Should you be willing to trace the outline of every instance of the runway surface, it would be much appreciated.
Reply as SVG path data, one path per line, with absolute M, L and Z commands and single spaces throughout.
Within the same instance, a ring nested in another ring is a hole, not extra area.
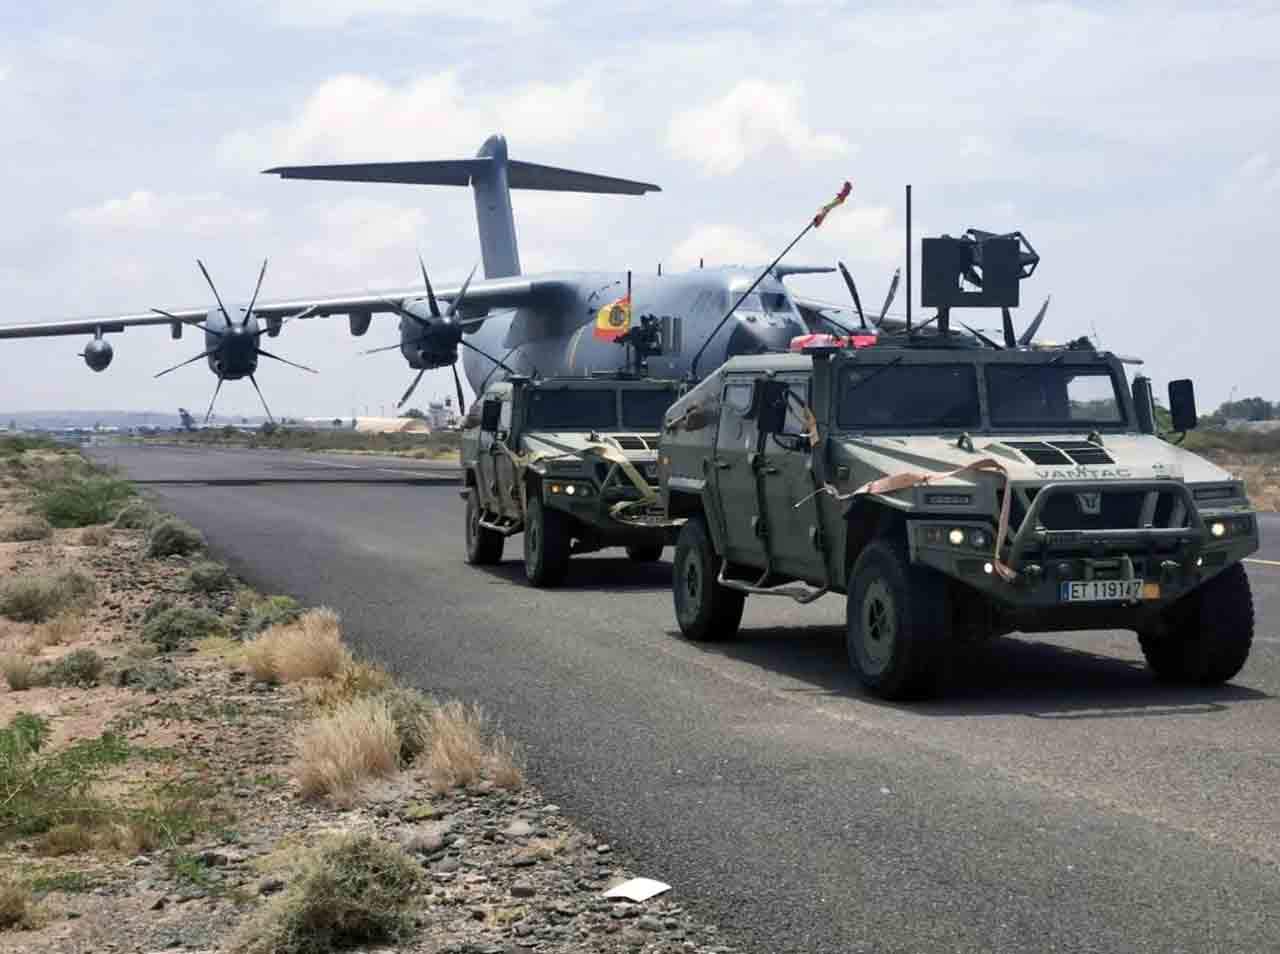
M 355 644 L 425 690 L 482 701 L 526 747 L 534 779 L 571 817 L 622 847 L 636 872 L 668 881 L 681 902 L 716 920 L 731 940 L 756 951 L 1274 952 L 1280 940 L 1280 565 L 1251 563 L 1259 635 L 1249 664 L 1234 684 L 1214 690 L 1168 690 L 1148 678 L 1132 634 L 1114 632 L 998 640 L 976 651 L 944 700 L 910 706 L 889 705 L 864 696 L 847 673 L 842 641 L 843 600 L 830 596 L 807 608 L 760 598 L 749 600 L 741 640 L 721 646 L 695 646 L 674 635 L 667 562 L 640 568 L 611 553 L 575 559 L 564 589 L 540 592 L 524 585 L 517 538 L 508 543 L 508 561 L 493 570 L 470 568 L 462 560 L 462 507 L 455 484 L 327 483 L 312 478 L 325 456 L 111 447 L 95 451 L 137 478 L 182 481 L 217 473 L 233 485 L 157 483 L 148 490 L 206 532 L 215 550 L 256 586 L 338 608 Z M 1264 560 L 1280 562 L 1280 518 L 1263 518 Z M 359 460 L 349 479 L 371 482 L 379 463 Z M 251 486 L 240 472 L 302 478 Z

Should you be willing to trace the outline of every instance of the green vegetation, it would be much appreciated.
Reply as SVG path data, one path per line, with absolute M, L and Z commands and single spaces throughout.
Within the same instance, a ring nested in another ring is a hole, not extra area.
M 247 605 L 242 605 L 239 610 L 235 629 L 239 636 L 246 639 L 258 635 L 270 627 L 294 622 L 302 616 L 303 608 L 299 602 L 291 597 L 282 595 L 275 595 L 257 599 Z
M 51 685 L 64 687 L 91 688 L 98 685 L 104 666 L 103 660 L 94 650 L 85 648 L 69 653 L 50 665 L 44 675 L 44 681 Z
M 47 539 L 52 535 L 52 528 L 49 522 L 41 516 L 35 515 L 22 515 L 11 519 L 0 525 L 0 541 L 9 542 L 24 542 Z
M 91 601 L 96 589 L 92 578 L 78 570 L 68 570 L 53 574 L 30 574 L 9 578 L 0 583 L 0 614 L 14 620 L 26 622 L 43 622 L 65 611 L 82 607 Z
M 316 853 L 290 888 L 242 931 L 237 948 L 251 954 L 315 954 L 371 944 L 394 944 L 409 936 L 413 928 L 412 903 L 424 876 L 421 868 L 399 847 L 369 835 L 343 835 Z
M 378 693 L 379 698 L 384 700 L 395 726 L 400 745 L 399 757 L 402 765 L 409 765 L 429 747 L 432 736 L 432 718 L 437 706 L 435 700 L 415 689 L 399 686 L 391 686 Z
M 402 433 L 369 433 L 350 430 L 310 430 L 290 428 L 277 428 L 269 433 L 261 432 L 250 433 L 224 428 L 203 430 L 171 436 L 165 439 L 207 445 L 316 451 L 331 450 L 358 452 L 398 454 L 426 459 L 455 455 L 461 448 L 461 432 L 445 431 Z
M 0 457 L 15 457 L 32 450 L 58 450 L 61 445 L 50 439 L 42 437 L 18 436 L 2 436 L 0 440 Z
M 185 683 L 179 672 L 173 665 L 160 662 L 145 662 L 139 664 L 126 666 L 115 671 L 113 681 L 117 687 L 152 693 L 167 692 L 178 688 Z
M 1188 433 L 1183 446 L 1197 453 L 1202 453 L 1218 451 L 1237 454 L 1255 455 L 1260 454 L 1272 454 L 1280 452 L 1280 429 L 1268 431 L 1236 430 L 1201 428 Z
M 208 610 L 182 606 L 170 606 L 153 613 L 148 609 L 141 637 L 162 652 L 172 652 L 190 645 L 201 639 L 213 636 L 226 636 L 226 629 L 220 617 Z M 153 608 L 161 604 L 153 604 Z
M 117 515 L 113 524 L 116 528 L 132 530 L 149 530 L 159 517 L 151 507 L 142 501 L 134 500 L 121 509 Z
M 203 549 L 207 543 L 200 531 L 183 521 L 173 517 L 166 517 L 153 524 L 149 531 L 146 552 L 147 557 L 166 557 L 176 555 L 188 555 Z
M 37 505 L 51 525 L 61 528 L 87 526 L 111 522 L 134 491 L 129 482 L 105 474 L 90 474 L 86 476 L 71 476 L 38 485 Z
M 227 567 L 214 561 L 199 561 L 193 565 L 187 576 L 186 585 L 189 590 L 207 594 L 212 594 L 224 591 L 231 588 L 233 581 L 231 574 Z

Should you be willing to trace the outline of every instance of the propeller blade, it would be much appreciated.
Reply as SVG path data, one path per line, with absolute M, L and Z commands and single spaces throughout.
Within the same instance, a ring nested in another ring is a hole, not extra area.
M 1018 340 L 1018 344 L 1022 346 L 1028 346 L 1032 343 L 1034 336 L 1039 329 L 1046 315 L 1051 300 L 1051 296 L 1047 296 L 1044 302 L 1031 323 Z
M 392 345 L 366 350 L 361 352 L 362 355 L 370 355 L 378 353 L 385 352 L 400 348 L 406 344 L 417 344 L 425 339 L 419 338 L 405 342 L 403 341 Z
M 425 368 L 420 370 L 409 387 L 396 405 L 397 409 L 403 407 L 410 397 L 418 385 L 425 373 Z
M 248 321 L 253 314 L 253 309 L 260 291 L 264 278 L 267 267 L 268 261 L 265 257 L 264 259 L 251 300 L 245 312 L 245 316 L 242 322 L 242 327 L 246 325 Z
M 498 360 L 479 348 L 462 339 L 459 343 L 463 346 L 474 351 L 484 357 L 498 366 L 503 368 L 512 374 L 516 373 L 514 369 L 507 365 L 504 361 Z
M 838 268 L 853 300 L 859 319 L 861 329 L 865 331 L 869 330 L 854 280 L 843 262 L 838 262 Z
M 1011 349 L 1017 346 L 1017 340 L 1014 329 L 1011 314 L 1007 307 L 1001 307 L 1003 334 L 1006 347 Z
M 197 259 L 197 263 L 206 281 L 214 295 L 215 299 L 224 318 L 229 326 L 233 324 L 215 286 L 204 264 L 201 260 Z
M 196 322 L 190 322 L 189 324 L 193 327 L 222 338 L 223 332 L 213 329 L 202 323 Z M 155 313 L 179 323 L 186 324 L 188 323 L 166 311 L 156 308 L 149 309 Z
M 214 348 L 197 355 L 179 364 L 157 373 L 154 377 L 158 378 L 180 368 L 209 357 L 216 353 L 217 349 Z
M 451 367 L 453 374 L 458 400 L 458 407 L 457 414 L 462 415 L 465 411 L 465 399 L 462 385 L 457 367 L 457 361 Z
M 900 278 L 900 269 L 895 269 L 888 293 L 878 319 L 875 324 L 878 329 L 883 321 L 896 295 L 899 286 Z
M 819 312 L 819 317 L 824 321 L 836 329 L 841 333 L 845 335 L 853 335 L 853 330 L 836 321 L 824 313 Z
M 263 406 L 269 420 L 274 424 L 274 419 L 265 400 L 253 374 L 249 374 L 249 378 Z
M 997 350 L 1004 350 L 1003 347 L 981 332 L 960 321 L 961 326 L 967 331 L 989 346 Z
M 314 369 L 285 359 L 267 351 L 259 347 L 257 353 L 261 356 L 266 357 L 299 369 L 312 373 L 319 373 Z
M 441 314 L 433 289 L 429 280 L 427 271 L 423 260 L 421 254 L 418 255 L 422 275 L 428 298 L 431 315 L 438 318 Z
M 211 417 L 214 406 L 224 380 L 224 378 L 219 374 L 216 387 L 204 420 L 207 425 Z
M 473 265 L 472 269 L 457 295 L 450 304 L 445 314 L 446 317 L 452 317 L 460 306 L 465 296 L 474 275 L 477 266 Z

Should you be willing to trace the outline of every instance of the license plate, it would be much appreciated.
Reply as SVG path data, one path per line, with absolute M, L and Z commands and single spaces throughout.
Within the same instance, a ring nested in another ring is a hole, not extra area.
M 1159 597 L 1159 584 L 1146 582 L 1140 579 L 1124 580 L 1065 581 L 1060 584 L 1060 601 L 1068 602 L 1135 601 L 1145 599 L 1155 599 Z

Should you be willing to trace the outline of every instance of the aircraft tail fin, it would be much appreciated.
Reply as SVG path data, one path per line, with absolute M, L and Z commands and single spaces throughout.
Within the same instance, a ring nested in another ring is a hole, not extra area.
M 508 159 L 505 137 L 495 134 L 485 142 L 474 159 L 409 162 L 388 162 L 274 167 L 264 172 L 287 178 L 317 180 L 463 186 L 470 185 L 473 190 L 485 277 L 490 278 L 520 275 L 520 265 L 509 189 L 638 195 L 661 189 L 653 184 Z

